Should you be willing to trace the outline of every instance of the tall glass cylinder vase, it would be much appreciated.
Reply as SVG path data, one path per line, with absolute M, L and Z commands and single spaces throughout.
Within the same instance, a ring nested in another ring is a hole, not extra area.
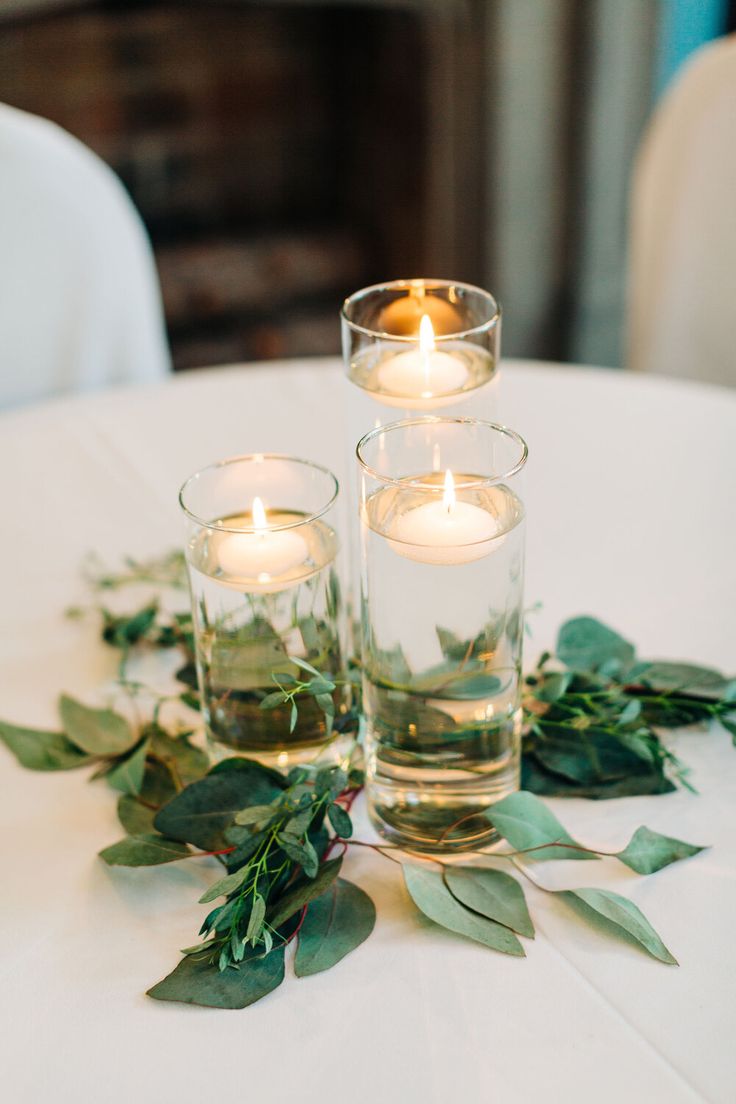
M 499 421 L 498 370 L 500 351 L 501 310 L 493 296 L 480 288 L 454 281 L 430 279 L 402 279 L 362 289 L 345 300 L 341 314 L 343 356 L 346 381 L 346 434 L 351 460 L 355 443 L 368 431 L 396 420 L 424 414 L 455 415 Z M 357 617 L 358 601 L 358 547 L 353 540 L 350 559 L 351 605 Z M 357 508 L 356 483 L 350 482 L 348 507 L 354 515 Z
M 254 454 L 226 460 L 197 472 L 184 485 L 179 496 L 187 526 L 186 556 L 191 590 L 198 675 L 204 719 L 211 746 L 217 755 L 243 754 L 283 768 L 312 759 L 321 751 L 338 758 L 344 748 L 334 726 L 349 705 L 344 665 L 345 625 L 337 568 L 339 545 L 334 519 L 338 489 L 336 477 L 318 465 L 289 456 Z
M 380 833 L 403 846 L 432 851 L 472 849 L 493 841 L 493 830 L 484 812 L 492 803 L 519 787 L 525 512 L 519 483 L 528 452 L 522 438 L 507 428 L 475 419 L 427 417 L 390 424 L 364 435 L 357 448 L 360 480 L 363 708 L 366 725 L 367 786 L 370 815 Z

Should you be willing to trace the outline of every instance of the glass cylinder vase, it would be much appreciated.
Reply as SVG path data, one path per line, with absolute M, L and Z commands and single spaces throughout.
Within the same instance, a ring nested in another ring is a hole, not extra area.
M 339 758 L 345 742 L 335 731 L 350 702 L 344 668 L 345 624 L 337 567 L 339 545 L 334 519 L 339 486 L 330 471 L 307 461 L 283 455 L 255 454 L 225 460 L 197 472 L 182 487 L 179 498 L 187 523 L 186 557 L 191 592 L 198 678 L 207 736 L 216 756 L 242 754 L 282 768 L 310 760 L 322 751 Z
M 519 786 L 521 717 L 521 670 L 523 627 L 524 511 L 519 482 L 528 452 L 523 439 L 507 428 L 477 419 L 427 417 L 390 424 L 364 435 L 357 448 L 360 481 L 363 710 L 366 724 L 367 793 L 371 819 L 381 834 L 404 847 L 432 851 L 471 849 L 493 842 L 494 832 L 483 811 Z

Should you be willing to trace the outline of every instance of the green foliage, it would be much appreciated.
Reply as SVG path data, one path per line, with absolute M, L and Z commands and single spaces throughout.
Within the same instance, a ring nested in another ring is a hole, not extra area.
M 734 735 L 736 731 L 736 703 L 728 694 L 733 684 L 715 670 L 690 664 L 662 662 L 636 662 L 633 646 L 608 627 L 587 616 L 570 620 L 559 630 L 556 659 L 566 666 L 561 670 L 550 665 L 550 655 L 543 656 L 533 674 L 527 678 L 525 705 L 527 728 L 523 743 L 522 782 L 524 788 L 544 796 L 578 796 L 598 799 L 670 792 L 675 788 L 673 779 L 688 787 L 687 771 L 663 743 L 657 731 L 718 720 Z
M 522 935 L 534 938 L 534 929 L 522 888 L 514 878 L 502 871 L 488 867 L 464 866 L 448 866 L 445 870 L 445 882 L 452 895 L 466 907 Z
M 211 967 L 206 955 L 190 955 L 182 959 L 172 973 L 148 990 L 148 995 L 158 1000 L 171 1001 L 228 1009 L 241 1009 L 263 998 L 279 986 L 284 978 L 284 952 L 282 948 L 275 948 L 264 958 L 255 958 L 239 965 L 237 969 L 228 969 L 222 972 Z
M 205 850 L 215 850 L 227 845 L 222 831 L 234 822 L 235 814 L 249 804 L 265 804 L 275 798 L 283 787 L 274 782 L 273 773 L 252 762 L 238 770 L 220 770 L 192 783 L 163 807 L 155 818 L 155 828 L 166 836 L 193 844 Z
M 683 841 L 657 833 L 643 825 L 637 829 L 629 843 L 624 850 L 618 853 L 616 857 L 623 863 L 639 874 L 646 875 L 653 873 L 676 861 L 693 856 L 705 849 L 700 846 L 692 845 Z
M 29 770 L 44 771 L 69 770 L 88 764 L 94 759 L 71 743 L 63 733 L 26 728 L 0 721 L 0 737 L 22 766 Z
M 586 920 L 606 932 L 612 930 L 625 934 L 654 957 L 667 964 L 678 964 L 650 923 L 635 904 L 627 898 L 607 890 L 588 888 L 574 890 L 562 891 L 559 896 L 574 907 Z
M 514 933 L 502 925 L 466 908 L 452 894 L 445 883 L 441 873 L 410 863 L 404 863 L 403 870 L 405 883 L 412 899 L 417 906 L 430 920 L 458 934 L 463 935 L 490 948 L 509 955 L 524 956 L 524 949 Z
M 186 845 L 156 834 L 147 834 L 139 836 L 128 837 L 100 851 L 100 856 L 109 866 L 117 865 L 130 867 L 159 865 L 189 857 L 193 854 Z
M 60 714 L 65 733 L 74 745 L 91 756 L 118 756 L 130 750 L 137 742 L 137 736 L 125 718 L 111 710 L 99 710 L 90 708 L 63 694 L 60 700 Z
M 124 794 L 135 795 L 139 793 L 142 787 L 145 774 L 146 761 L 150 745 L 150 741 L 145 737 L 131 752 L 108 771 L 106 775 L 107 780 L 110 785 Z
M 305 977 L 330 969 L 368 938 L 374 927 L 376 914 L 375 907 L 369 896 L 356 885 L 339 878 L 309 906 L 299 934 L 294 966 L 297 977 Z
M 572 838 L 552 812 L 534 795 L 525 791 L 518 791 L 491 805 L 486 814 L 494 827 L 517 851 L 530 852 L 526 857 L 538 860 L 565 859 L 592 859 L 598 857 L 587 850 L 579 850 L 580 845 Z

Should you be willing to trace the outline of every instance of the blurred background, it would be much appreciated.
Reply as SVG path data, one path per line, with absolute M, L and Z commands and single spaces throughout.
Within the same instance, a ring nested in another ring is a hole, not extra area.
M 489 287 L 504 305 L 504 353 L 613 366 L 622 364 L 628 195 L 634 154 L 654 105 L 692 49 L 736 27 L 736 3 L 725 0 L 223 0 L 3 0 L 0 4 L 0 101 L 56 121 L 96 152 L 124 181 L 150 233 L 160 278 L 174 365 L 178 369 L 232 361 L 339 352 L 337 310 L 343 297 L 361 286 L 390 278 L 421 275 L 455 278 Z

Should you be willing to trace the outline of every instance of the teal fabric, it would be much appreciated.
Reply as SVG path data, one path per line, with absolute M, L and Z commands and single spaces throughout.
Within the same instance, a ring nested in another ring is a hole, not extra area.
M 664 0 L 661 7 L 660 27 L 655 68 L 655 88 L 657 97 L 662 94 L 681 65 L 692 52 L 707 42 L 726 32 L 729 0 Z

